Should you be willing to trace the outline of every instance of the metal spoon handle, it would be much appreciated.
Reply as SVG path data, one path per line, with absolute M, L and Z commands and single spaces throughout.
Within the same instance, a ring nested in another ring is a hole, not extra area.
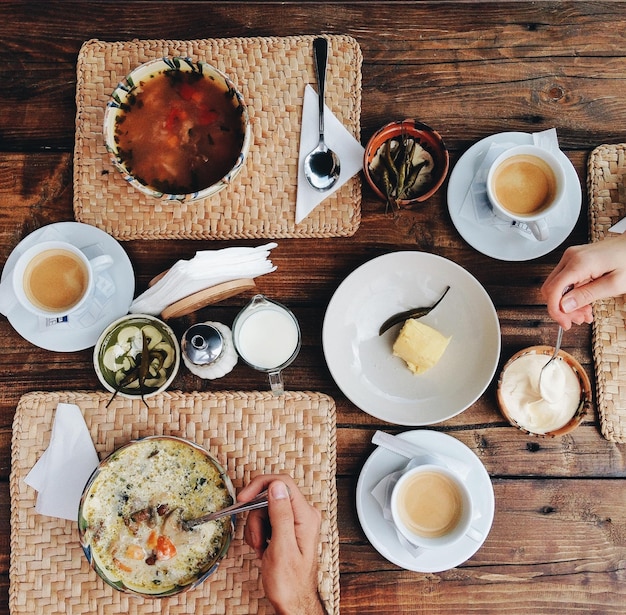
M 265 490 L 260 493 L 251 501 L 243 503 L 236 503 L 224 509 L 207 514 L 195 519 L 182 522 L 183 527 L 186 531 L 200 524 L 215 520 L 229 515 L 262 508 L 267 507 L 268 503 L 268 492 Z
M 555 349 L 552 358 L 555 358 L 558 354 L 561 346 L 563 335 L 564 329 L 560 326 L 558 327 L 557 340 L 555 345 Z
M 324 104 L 325 82 L 326 71 L 328 52 L 328 43 L 327 39 L 319 37 L 313 41 L 316 75 L 318 86 L 319 125 L 320 141 L 323 141 L 324 129 Z

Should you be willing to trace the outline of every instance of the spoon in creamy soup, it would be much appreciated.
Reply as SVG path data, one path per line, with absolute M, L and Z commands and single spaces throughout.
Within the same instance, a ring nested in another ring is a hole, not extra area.
M 268 506 L 268 493 L 265 489 L 253 499 L 248 502 L 242 503 L 236 503 L 226 508 L 202 516 L 198 518 L 180 522 L 183 530 L 190 530 L 198 525 L 221 518 L 225 516 L 263 508 Z

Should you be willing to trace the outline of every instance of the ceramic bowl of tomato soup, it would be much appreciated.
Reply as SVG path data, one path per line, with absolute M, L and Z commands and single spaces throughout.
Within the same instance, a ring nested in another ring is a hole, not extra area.
M 224 508 L 235 501 L 235 493 L 231 481 L 224 469 L 208 451 L 193 442 L 175 436 L 151 436 L 125 444 L 100 463 L 85 486 L 78 510 L 78 527 L 81 546 L 91 566 L 105 582 L 120 591 L 152 597 L 166 597 L 194 588 L 212 574 L 228 551 L 234 531 L 233 517 L 229 516 L 185 530 L 181 522 Z
M 244 165 L 251 141 L 251 130 L 248 111 L 241 94 L 230 79 L 218 69 L 204 62 L 195 62 L 188 58 L 174 57 L 150 61 L 133 70 L 113 91 L 105 112 L 104 123 L 105 144 L 113 164 L 130 184 L 142 192 L 156 198 L 174 200 L 193 200 L 213 195 L 228 186 Z

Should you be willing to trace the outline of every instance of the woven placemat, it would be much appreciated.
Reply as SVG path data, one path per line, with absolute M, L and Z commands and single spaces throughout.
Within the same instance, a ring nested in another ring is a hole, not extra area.
M 316 84 L 312 47 L 313 36 L 213 39 L 186 41 L 156 40 L 136 40 L 128 42 L 107 42 L 92 40 L 83 44 L 77 60 L 76 125 L 74 160 L 74 213 L 77 220 L 100 228 L 120 240 L 141 239 L 223 239 L 351 236 L 358 229 L 361 213 L 361 183 L 358 174 L 326 199 L 300 224 L 295 224 L 298 159 L 302 108 L 305 84 Z M 132 69 L 152 58 L 179 55 L 209 62 L 227 74 L 241 91 L 248 106 L 252 123 L 253 139 L 247 161 L 231 185 L 212 197 L 190 202 L 163 201 L 144 195 L 126 182 L 110 162 L 104 145 L 103 126 L 104 111 L 111 92 Z M 329 35 L 329 53 L 325 99 L 327 105 L 355 138 L 360 139 L 361 78 L 362 53 L 356 39 L 342 35 Z
M 593 352 L 595 365 L 597 402 L 603 435 L 608 440 L 621 443 L 626 443 L 626 296 L 621 296 L 593 302 Z M 588 175 L 590 238 L 592 242 L 598 241 L 611 234 L 608 229 L 626 215 L 626 144 L 602 145 L 593 150 L 588 161 Z
M 40 515 L 34 511 L 36 493 L 22 480 L 48 445 L 54 412 L 59 402 L 76 403 L 82 410 L 100 459 L 132 439 L 153 434 L 182 436 L 209 449 L 228 471 L 237 490 L 255 474 L 285 472 L 292 475 L 306 496 L 322 513 L 320 553 L 320 592 L 330 614 L 339 613 L 339 577 L 336 487 L 335 480 L 336 456 L 335 403 L 330 397 L 318 393 L 290 392 L 275 398 L 270 392 L 166 393 L 149 400 L 150 410 L 139 401 L 118 399 L 105 408 L 111 394 L 88 392 L 36 392 L 22 396 L 16 411 L 13 428 L 11 479 L 11 551 L 9 605 L 12 615 L 119 614 L 138 615 L 157 614 L 263 614 L 274 612 L 263 593 L 258 560 L 243 540 L 243 524 L 239 522 L 228 554 L 214 574 L 197 588 L 170 598 L 146 599 L 117 591 L 103 582 L 89 566 L 80 547 L 76 523 Z

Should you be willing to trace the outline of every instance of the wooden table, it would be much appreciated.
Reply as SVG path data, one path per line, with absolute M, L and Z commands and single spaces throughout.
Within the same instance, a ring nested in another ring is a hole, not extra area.
M 626 2 L 497 2 L 473 3 L 401 2 L 321 3 L 285 2 L 92 2 L 3 2 L 0 6 L 0 266 L 21 239 L 44 224 L 72 220 L 72 169 L 77 53 L 87 39 L 120 40 L 159 38 L 184 39 L 329 33 L 354 35 L 363 50 L 361 129 L 363 143 L 382 123 L 413 116 L 439 129 L 449 147 L 452 167 L 471 144 L 491 134 L 510 130 L 532 132 L 556 126 L 561 144 L 585 187 L 587 155 L 597 144 L 626 142 Z M 501 363 L 522 347 L 552 341 L 556 330 L 542 302 L 538 289 L 566 246 L 587 241 L 587 195 L 578 223 L 565 244 L 543 257 L 523 263 L 490 259 L 466 244 L 450 221 L 445 187 L 421 207 L 389 214 L 364 185 L 362 225 L 352 238 L 280 241 L 272 256 L 279 272 L 263 279 L 262 291 L 294 308 L 304 329 L 302 353 L 284 375 L 290 389 L 324 391 L 337 401 L 341 613 L 624 613 L 626 592 L 626 448 L 602 439 L 595 411 L 570 435 L 552 440 L 530 438 L 506 424 L 496 408 L 493 382 L 477 402 L 457 417 L 431 427 L 465 442 L 481 459 L 492 478 L 496 501 L 495 521 L 486 543 L 470 560 L 457 568 L 438 574 L 410 573 L 386 561 L 368 542 L 358 522 L 355 507 L 356 477 L 373 448 L 370 440 L 375 429 L 401 433 L 403 427 L 378 421 L 351 404 L 337 387 L 326 366 L 321 343 L 321 325 L 328 302 L 341 281 L 358 266 L 379 255 L 396 250 L 418 250 L 441 255 L 465 267 L 483 284 L 496 306 L 502 329 Z M 91 350 L 69 353 L 45 352 L 22 339 L 2 316 L 0 320 L 0 560 L 0 615 L 8 612 L 10 443 L 13 412 L 22 393 L 38 390 L 94 390 L 100 388 L 91 365 Z M 224 247 L 237 241 L 136 241 L 123 244 L 135 267 L 138 292 L 146 288 L 148 280 L 180 258 L 190 258 L 196 250 Z M 265 377 L 241 366 L 225 378 L 208 384 L 182 369 L 173 386 L 184 391 L 266 388 Z M 580 326 L 565 334 L 564 347 L 593 375 L 590 326 Z M 234 297 L 210 312 L 217 319 L 229 323 L 243 302 Z M 179 330 L 202 316 L 202 312 L 179 323 Z

